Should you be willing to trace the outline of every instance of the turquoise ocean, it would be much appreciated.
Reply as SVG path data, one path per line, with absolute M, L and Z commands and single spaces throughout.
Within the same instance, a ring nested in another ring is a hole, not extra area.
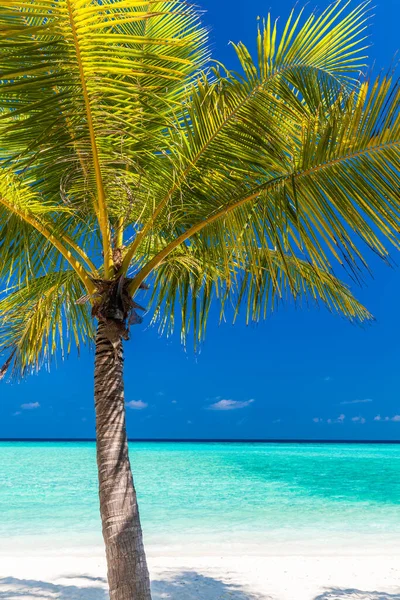
M 359 444 L 168 443 L 139 442 L 130 444 L 130 454 L 139 500 L 146 545 L 154 552 L 172 553 L 193 552 L 203 553 L 247 552 L 280 553 L 301 551 L 318 552 L 357 547 L 365 552 L 389 549 L 400 535 L 400 445 Z M 101 528 L 98 510 L 97 481 L 94 442 L 0 442 L 0 553 L 26 552 L 28 548 L 65 551 L 71 548 L 102 548 Z

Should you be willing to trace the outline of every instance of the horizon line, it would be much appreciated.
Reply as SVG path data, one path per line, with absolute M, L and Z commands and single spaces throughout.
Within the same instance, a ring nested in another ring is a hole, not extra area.
M 364 439 L 360 440 L 344 439 L 317 439 L 295 438 L 271 438 L 269 439 L 255 438 L 164 438 L 128 438 L 128 442 L 177 443 L 261 443 L 270 444 L 274 443 L 311 444 L 400 444 L 400 440 L 376 440 Z M 0 437 L 0 442 L 96 442 L 95 438 L 24 438 L 4 438 Z

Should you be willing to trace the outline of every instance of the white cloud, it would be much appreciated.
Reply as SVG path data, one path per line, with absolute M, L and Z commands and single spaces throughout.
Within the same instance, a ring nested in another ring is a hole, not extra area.
M 21 405 L 21 408 L 24 410 L 31 410 L 36 409 L 40 407 L 40 403 L 38 402 L 33 402 L 29 403 L 25 403 Z
M 344 414 L 340 414 L 336 419 L 330 418 L 328 418 L 326 422 L 329 424 L 339 423 L 340 424 L 344 422 L 346 417 Z M 321 418 L 314 418 L 313 421 L 317 423 L 319 422 L 323 422 L 323 419 Z
M 192 423 L 191 419 L 190 421 L 189 419 L 187 422 L 188 425 L 191 425 Z
M 344 401 L 340 403 L 341 405 L 356 404 L 360 404 L 373 402 L 373 399 L 367 398 L 365 399 L 359 399 L 347 401 Z
M 282 422 L 283 421 L 279 418 L 272 421 L 273 424 L 278 424 Z
M 13 416 L 17 416 L 21 414 L 21 411 L 16 411 L 18 412 L 13 413 Z
M 388 417 L 390 416 L 382 417 L 381 415 L 377 415 L 374 417 L 374 421 L 381 422 L 379 421 L 390 422 L 388 421 L 396 422 L 400 422 L 400 415 L 395 415 L 392 417 Z
M 176 400 L 172 400 L 171 403 L 173 404 L 177 404 L 177 401 Z
M 328 382 L 333 381 L 333 378 L 330 376 L 326 376 L 324 379 L 325 382 Z
M 126 403 L 126 406 L 132 409 L 138 410 L 142 410 L 146 408 L 149 405 L 141 400 L 133 400 L 131 401 Z
M 323 422 L 323 419 L 318 417 L 314 417 L 313 420 L 314 423 L 318 423 Z
M 360 416 L 355 416 L 357 417 L 353 417 L 352 420 L 353 422 L 357 422 L 361 424 L 365 424 L 366 423 L 366 419 L 365 418 Z
M 246 401 L 237 401 L 230 399 L 222 399 L 212 404 L 207 409 L 212 410 L 224 411 L 240 409 L 247 407 L 255 401 L 254 399 L 250 399 Z
M 158 391 L 156 395 L 160 397 L 164 396 L 166 394 L 162 391 Z

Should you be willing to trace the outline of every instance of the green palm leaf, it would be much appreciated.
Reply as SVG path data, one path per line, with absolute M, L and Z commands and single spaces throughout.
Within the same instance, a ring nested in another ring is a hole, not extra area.
M 301 253 L 315 265 L 328 269 L 332 256 L 342 264 L 346 261 L 354 266 L 362 255 L 353 238 L 357 236 L 383 257 L 388 255 L 379 233 L 396 245 L 399 228 L 399 217 L 400 115 L 399 108 L 400 90 L 384 77 L 371 84 L 366 83 L 348 96 L 339 96 L 330 111 L 317 111 L 301 122 L 287 126 L 286 109 L 275 115 L 273 123 L 258 116 L 263 115 L 261 106 L 253 119 L 238 119 L 231 127 L 229 137 L 223 138 L 210 150 L 209 160 L 188 177 L 169 202 L 168 223 L 160 218 L 159 224 L 164 236 L 164 245 L 136 277 L 136 284 L 143 280 L 175 248 L 192 238 L 198 243 L 201 235 L 213 239 L 215 243 L 223 237 L 228 245 L 234 244 L 238 238 L 242 239 L 257 257 L 260 242 L 281 252 Z M 182 129 L 198 127 L 193 122 L 183 124 Z M 279 140 L 273 136 L 280 131 L 287 133 Z
M 82 215 L 75 209 L 66 205 L 58 205 L 45 200 L 33 187 L 18 177 L 11 170 L 3 168 L 0 174 L 0 247 L 2 251 L 2 260 L 0 268 L 0 276 L 20 281 L 50 268 L 54 270 L 61 260 L 71 265 L 88 288 L 92 288 L 88 274 L 80 263 L 80 258 L 94 275 L 96 268 L 82 247 L 88 233 L 87 226 L 90 225 L 90 220 L 83 221 Z M 93 244 L 93 235 L 90 240 Z
M 247 323 L 265 318 L 281 304 L 292 301 L 299 303 L 321 303 L 331 311 L 343 315 L 352 321 L 361 322 L 371 320 L 372 316 L 354 297 L 349 288 L 329 272 L 289 255 L 283 257 L 275 251 L 260 249 L 256 264 L 250 262 L 238 264 L 232 256 L 222 261 L 219 253 L 211 245 L 207 252 L 203 249 L 196 257 L 195 251 L 188 248 L 170 255 L 157 270 L 150 304 L 153 324 L 157 324 L 161 333 L 171 334 L 177 326 L 184 343 L 191 331 L 195 346 L 204 338 L 211 302 L 219 300 L 221 307 L 221 318 L 230 314 L 232 319 L 236 319 L 243 308 Z
M 74 270 L 67 270 L 41 276 L 30 280 L 29 284 L 15 287 L 5 291 L 0 299 L 0 353 L 9 354 L 13 375 L 22 377 L 33 370 L 38 370 L 43 364 L 50 365 L 50 360 L 58 354 L 63 357 L 69 354 L 73 345 L 79 350 L 83 344 L 91 343 L 94 333 L 93 322 L 87 305 L 77 304 L 77 300 L 81 297 L 84 289 Z
M 134 163 L 155 150 L 150 141 L 165 125 L 164 113 L 168 112 L 171 100 L 176 102 L 188 76 L 202 63 L 206 55 L 204 50 L 205 32 L 199 28 L 197 15 L 190 7 L 175 1 L 145 3 L 125 0 L 103 2 L 96 5 L 90 1 L 60 0 L 53 3 L 41 2 L 19 2 L 8 0 L 0 16 L 0 30 L 3 36 L 0 54 L 1 95 L 0 146 L 3 159 L 17 168 L 34 169 L 33 177 L 40 185 L 41 192 L 52 199 L 59 197 L 60 181 L 70 181 L 67 192 L 73 202 L 79 202 L 96 214 L 102 233 L 106 275 L 110 275 L 112 264 L 109 214 L 120 194 L 118 183 L 120 170 L 130 185 L 138 169 Z M 121 156 L 121 139 L 130 150 L 130 157 Z M 144 139 L 148 145 L 141 152 Z
M 258 35 L 258 64 L 253 61 L 247 48 L 242 44 L 235 46 L 245 76 L 237 78 L 230 74 L 226 79 L 214 70 L 217 81 L 211 84 L 207 76 L 200 78 L 185 100 L 184 111 L 177 111 L 175 123 L 169 128 L 172 138 L 168 151 L 176 154 L 173 171 L 166 169 L 165 177 L 170 187 L 160 193 L 156 188 L 150 204 L 150 215 L 139 237 L 128 254 L 126 265 L 132 259 L 141 239 L 146 235 L 174 194 L 178 192 L 193 172 L 216 177 L 218 173 L 208 173 L 208 162 L 215 158 L 215 151 L 228 140 L 232 139 L 238 123 L 251 123 L 257 116 L 262 123 L 260 131 L 264 134 L 266 129 L 276 123 L 276 116 L 280 122 L 266 138 L 258 134 L 255 139 L 261 147 L 268 143 L 268 158 L 273 161 L 272 144 L 280 140 L 289 126 L 304 118 L 322 104 L 328 108 L 342 90 L 349 92 L 356 85 L 359 69 L 364 65 L 362 52 L 369 2 L 364 2 L 343 18 L 342 14 L 348 3 L 337 2 L 318 17 L 311 15 L 300 28 L 299 22 L 303 11 L 296 15 L 292 12 L 284 28 L 279 46 L 277 42 L 277 25 L 272 26 L 270 17 Z M 229 151 L 234 152 L 246 145 L 246 140 L 241 138 L 236 148 L 231 147 Z M 156 208 L 152 214 L 151 207 L 155 202 Z M 253 164 L 257 155 L 256 150 L 253 154 Z M 157 194 L 164 194 L 158 201 Z

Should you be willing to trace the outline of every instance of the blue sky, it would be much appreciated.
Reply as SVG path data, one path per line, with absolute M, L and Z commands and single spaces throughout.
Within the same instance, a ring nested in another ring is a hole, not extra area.
M 180 343 L 178 331 L 171 339 L 162 338 L 145 318 L 143 325 L 133 328 L 131 340 L 126 346 L 126 388 L 128 436 L 145 438 L 287 438 L 332 439 L 400 439 L 400 300 L 400 270 L 386 267 L 373 256 L 368 256 L 375 278 L 367 277 L 363 289 L 352 288 L 375 316 L 376 322 L 364 328 L 356 327 L 321 308 L 282 308 L 265 322 L 247 328 L 240 319 L 234 327 L 228 323 L 219 325 L 217 308 L 211 310 L 207 339 L 196 356 L 190 348 L 185 352 Z M 44 371 L 20 383 L 1 383 L 0 437 L 94 437 L 93 386 L 93 355 L 85 351 L 79 359 L 75 355 L 54 367 L 50 373 Z M 205 9 L 204 22 L 211 27 L 210 35 L 214 56 L 229 66 L 235 66 L 234 53 L 228 42 L 241 40 L 252 46 L 255 40 L 257 15 L 264 16 L 270 8 L 274 15 L 286 18 L 294 2 L 286 0 L 248 0 L 244 3 L 237 0 L 201 0 L 200 4 Z M 400 2 L 396 0 L 378 0 L 371 29 L 370 61 L 379 69 L 388 67 L 400 45 L 397 28 L 400 18 Z M 326 7 L 327 1 L 310 2 L 308 7 Z M 400 257 L 394 254 L 394 260 L 400 264 Z

